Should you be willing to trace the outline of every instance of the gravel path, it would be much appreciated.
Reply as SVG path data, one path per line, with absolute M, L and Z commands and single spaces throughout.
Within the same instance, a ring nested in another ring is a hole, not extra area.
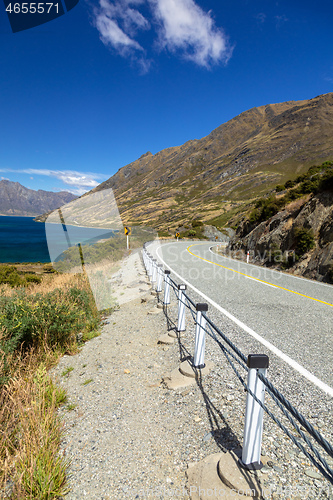
M 167 323 L 163 311 L 156 307 L 157 299 L 150 294 L 139 255 L 132 254 L 113 278 L 115 293 L 121 303 L 120 308 L 109 317 L 102 329 L 102 334 L 84 345 L 79 354 L 72 356 L 64 356 L 52 373 L 67 390 L 71 407 L 65 406 L 60 411 L 66 427 L 62 448 L 67 458 L 71 460 L 68 500 L 88 499 L 92 500 L 150 498 L 164 499 L 171 498 L 188 499 L 185 472 L 189 463 L 197 462 L 210 454 L 241 447 L 245 412 L 245 393 L 216 344 L 208 338 L 206 356 L 215 363 L 215 369 L 199 384 L 176 391 L 167 390 L 161 380 L 189 353 L 193 353 L 194 327 L 187 315 L 188 328 L 183 338 L 170 347 L 157 344 L 158 337 L 167 331 Z M 265 498 L 278 499 L 333 499 L 333 490 L 271 420 L 265 417 L 262 460 L 266 465 L 258 475 L 263 487 L 271 491 Z M 325 408 L 308 408 L 316 425 L 324 431 L 331 405 L 328 400 Z M 168 310 L 170 321 L 176 318 L 176 300 Z M 217 322 L 223 318 L 213 317 Z

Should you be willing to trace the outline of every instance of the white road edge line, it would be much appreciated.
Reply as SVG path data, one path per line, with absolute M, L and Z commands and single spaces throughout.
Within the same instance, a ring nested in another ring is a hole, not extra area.
M 161 247 L 156 249 L 156 253 L 160 261 L 177 276 L 182 280 L 182 282 L 191 288 L 208 302 L 232 321 L 276 355 L 303 376 L 323 391 L 333 397 L 333 388 L 332 388 L 323 382 L 302 366 L 258 334 L 253 330 L 226 310 L 195 287 L 181 276 L 163 260 L 158 251 Z
M 273 288 L 277 289 L 279 288 L 275 285 L 270 284 L 258 279 L 247 276 L 244 277 L 247 279 L 249 279 L 257 282 L 258 283 L 271 287 L 273 287 Z

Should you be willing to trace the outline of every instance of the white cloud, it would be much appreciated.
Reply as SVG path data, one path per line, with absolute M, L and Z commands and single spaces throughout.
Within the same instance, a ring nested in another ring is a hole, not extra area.
M 143 48 L 134 40 L 127 36 L 125 32 L 121 30 L 115 21 L 111 19 L 105 14 L 101 12 L 96 18 L 96 26 L 100 33 L 100 37 L 102 41 L 105 45 L 110 45 L 117 49 L 121 53 L 128 52 L 128 49 L 131 48 L 139 50 L 143 50 Z
M 137 62 L 143 72 L 148 72 L 151 62 L 147 57 L 147 51 L 137 39 L 140 32 L 153 28 L 155 29 L 155 47 L 169 51 L 195 63 L 200 66 L 208 68 L 215 64 L 228 61 L 232 54 L 232 50 L 222 29 L 216 26 L 211 11 L 205 12 L 192 0 L 116 0 L 112 2 L 108 0 L 99 0 L 99 7 L 94 9 L 94 24 L 99 32 L 101 41 L 107 46 L 113 49 L 122 56 Z M 152 15 L 152 20 L 148 21 L 147 14 L 143 15 L 138 9 L 142 7 L 149 7 Z
M 108 0 L 100 0 L 99 7 L 94 9 L 95 21 L 95 25 L 100 34 L 100 38 L 105 45 L 110 46 L 117 50 L 122 55 L 128 55 L 131 49 L 134 51 L 142 51 L 144 50 L 139 43 L 132 38 L 138 29 L 148 29 L 150 25 L 141 13 L 137 9 L 133 9 L 128 6 L 132 3 L 137 5 L 143 3 L 129 0 L 119 0 L 112 3 Z
M 19 169 L 1 168 L 0 172 L 22 173 L 31 175 L 40 175 L 57 178 L 65 184 L 64 189 L 75 194 L 82 194 L 97 186 L 101 181 L 106 180 L 106 176 L 101 174 L 93 173 L 84 173 L 75 171 L 63 170 L 65 171 L 46 169 Z
M 185 58 L 193 61 L 200 66 L 209 67 L 214 63 L 225 62 L 231 57 L 232 49 L 228 46 L 228 42 L 226 37 L 221 29 L 216 27 L 214 21 L 211 16 L 211 12 L 206 13 L 192 0 L 149 0 L 154 8 L 154 13 L 160 24 L 159 35 L 159 39 L 161 46 L 166 48 L 173 52 L 180 50 Z

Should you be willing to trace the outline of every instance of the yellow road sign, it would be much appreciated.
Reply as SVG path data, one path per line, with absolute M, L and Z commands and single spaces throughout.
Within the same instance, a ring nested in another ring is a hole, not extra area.
M 129 227 L 124 227 L 124 232 L 126 236 L 131 234 L 131 228 Z

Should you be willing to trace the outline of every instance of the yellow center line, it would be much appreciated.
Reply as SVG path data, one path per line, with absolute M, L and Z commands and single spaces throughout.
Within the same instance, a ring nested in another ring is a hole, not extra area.
M 189 249 L 194 246 L 199 245 L 197 244 L 193 244 L 188 247 L 187 246 L 187 251 L 192 255 L 204 261 L 225 269 L 236 273 L 246 277 L 263 283 L 283 290 L 315 301 L 333 307 L 333 304 L 314 298 L 298 292 L 279 286 L 257 278 L 254 278 L 246 274 L 228 267 L 222 265 L 204 258 L 197 255 L 190 251 Z

